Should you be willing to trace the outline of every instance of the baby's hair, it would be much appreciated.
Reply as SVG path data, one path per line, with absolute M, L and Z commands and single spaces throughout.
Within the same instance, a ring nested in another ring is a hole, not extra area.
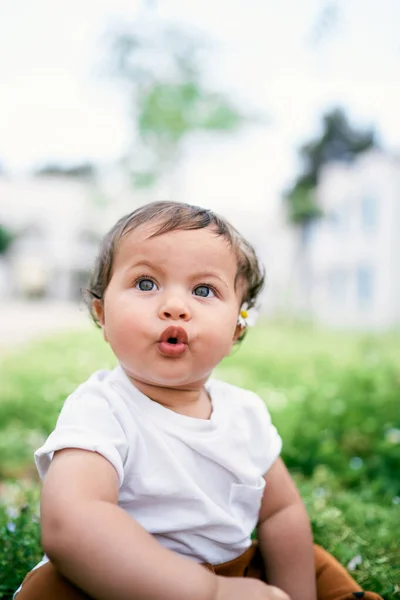
M 92 306 L 93 299 L 103 300 L 107 288 L 112 276 L 113 262 L 118 245 L 123 236 L 145 224 L 154 223 L 156 227 L 152 237 L 176 230 L 194 230 L 210 227 L 215 231 L 216 235 L 224 237 L 228 242 L 236 255 L 238 267 L 235 282 L 235 286 L 239 281 L 243 286 L 243 302 L 247 302 L 249 308 L 253 307 L 264 284 L 264 271 L 251 244 L 224 218 L 207 209 L 183 203 L 168 201 L 148 203 L 120 219 L 104 237 L 89 282 L 89 286 L 86 291 L 87 301 L 91 315 L 95 323 L 99 324 Z

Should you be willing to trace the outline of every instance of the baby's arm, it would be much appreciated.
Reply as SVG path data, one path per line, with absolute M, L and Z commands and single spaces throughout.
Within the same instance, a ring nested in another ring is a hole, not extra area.
M 307 513 L 297 490 L 282 460 L 278 458 L 265 476 L 266 488 L 260 512 L 258 528 L 258 535 L 260 547 L 265 563 L 267 578 L 269 583 L 280 588 L 290 595 L 292 600 L 316 600 L 315 572 L 312 533 Z
M 217 578 L 201 566 L 164 548 L 130 516 L 117 506 L 118 494 L 118 475 L 111 464 L 98 453 L 75 449 L 66 449 L 55 454 L 44 482 L 41 504 L 41 520 L 43 549 L 59 570 L 64 575 L 90 595 L 99 600 L 131 600 L 135 598 L 175 600 L 211 600 L 216 596 Z
M 257 580 L 219 577 L 192 561 L 164 548 L 130 516 L 117 506 L 118 494 L 118 476 L 112 465 L 102 456 L 97 453 L 78 449 L 66 449 L 55 453 L 44 482 L 41 503 L 42 544 L 45 552 L 61 573 L 95 599 L 103 600 L 219 600 L 289 600 L 282 592 Z

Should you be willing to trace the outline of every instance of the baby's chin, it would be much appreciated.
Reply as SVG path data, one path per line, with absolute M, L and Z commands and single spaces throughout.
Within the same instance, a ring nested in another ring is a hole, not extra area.
M 123 367 L 126 374 L 135 386 L 139 389 L 143 390 L 143 388 L 173 389 L 179 391 L 191 391 L 203 389 L 202 388 L 212 373 L 203 374 L 204 376 L 191 377 L 179 375 L 172 373 L 164 374 L 156 376 L 152 374 L 147 377 L 130 370 Z

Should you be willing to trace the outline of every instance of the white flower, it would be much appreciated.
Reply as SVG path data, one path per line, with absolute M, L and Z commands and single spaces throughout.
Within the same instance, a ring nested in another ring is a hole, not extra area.
M 12 506 L 10 506 L 6 508 L 5 511 L 7 515 L 10 519 L 14 519 L 18 517 L 19 513 L 19 511 L 16 507 Z
M 256 307 L 248 308 L 248 303 L 246 302 L 242 304 L 238 318 L 238 324 L 242 327 L 250 327 L 255 325 L 258 315 L 258 311 Z
M 363 563 L 361 555 L 358 554 L 351 559 L 348 564 L 347 567 L 349 571 L 354 571 L 357 567 Z
M 9 522 L 6 527 L 7 529 L 10 533 L 14 533 L 16 530 L 16 524 L 13 522 Z
M 386 439 L 389 443 L 394 444 L 400 444 L 400 429 L 394 428 L 391 429 L 386 432 Z

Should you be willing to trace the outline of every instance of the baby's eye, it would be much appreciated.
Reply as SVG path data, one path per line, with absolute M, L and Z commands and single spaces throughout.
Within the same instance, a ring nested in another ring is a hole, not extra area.
M 214 291 L 213 290 L 210 286 L 202 285 L 197 287 L 196 287 L 193 292 L 194 295 L 202 297 L 214 297 L 215 295 Z
M 156 285 L 154 281 L 150 279 L 146 278 L 145 278 L 136 282 L 135 287 L 140 290 L 143 291 L 152 291 L 156 289 Z

